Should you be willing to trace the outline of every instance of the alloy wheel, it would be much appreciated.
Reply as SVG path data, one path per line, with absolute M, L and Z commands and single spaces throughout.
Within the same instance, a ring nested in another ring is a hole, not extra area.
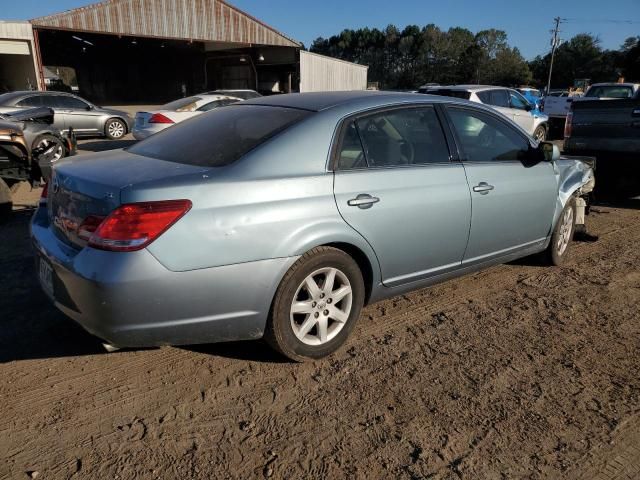
M 315 346 L 326 344 L 336 337 L 346 324 L 351 312 L 353 300 L 353 293 L 351 285 L 346 275 L 341 271 L 335 268 L 327 267 L 315 271 L 306 277 L 297 289 L 291 304 L 290 313 L 291 326 L 296 337 L 304 344 Z
M 563 216 L 557 243 L 557 251 L 560 256 L 562 256 L 566 250 L 570 242 L 573 229 L 573 225 L 574 217 L 573 208 L 567 208 L 564 213 Z
M 108 131 L 109 135 L 113 138 L 119 138 L 123 136 L 125 131 L 124 125 L 119 121 L 114 121 L 110 123 L 108 127 Z

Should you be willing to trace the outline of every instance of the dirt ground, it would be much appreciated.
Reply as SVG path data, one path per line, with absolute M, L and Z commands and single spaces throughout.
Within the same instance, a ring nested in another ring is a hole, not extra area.
M 347 347 L 327 360 L 306 364 L 286 363 L 260 342 L 105 353 L 96 340 L 51 307 L 37 286 L 28 239 L 29 206 L 39 195 L 25 187 L 20 192 L 20 208 L 0 230 L 0 478 L 37 479 L 96 478 L 123 479 L 227 478 L 482 479 L 640 479 L 640 200 L 595 207 L 590 218 L 591 231 L 601 237 L 597 243 L 573 243 L 571 261 L 563 268 L 550 268 L 530 258 L 367 307 Z

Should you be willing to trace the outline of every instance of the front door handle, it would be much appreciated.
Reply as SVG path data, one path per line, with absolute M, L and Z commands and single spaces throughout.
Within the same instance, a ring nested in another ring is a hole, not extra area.
M 485 182 L 480 182 L 478 185 L 473 187 L 473 191 L 479 193 L 483 195 L 487 195 L 490 191 L 494 190 L 495 187 Z
M 348 201 L 348 206 L 356 206 L 362 209 L 367 209 L 371 208 L 374 204 L 379 202 L 381 200 L 368 194 L 359 194 L 356 198 Z

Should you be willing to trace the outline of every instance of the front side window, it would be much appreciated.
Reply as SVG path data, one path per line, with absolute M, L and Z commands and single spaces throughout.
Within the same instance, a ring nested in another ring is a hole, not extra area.
M 530 106 L 529 102 L 520 94 L 511 90 L 510 95 L 510 100 L 511 108 L 522 110 L 527 110 Z
M 353 145 L 354 152 L 358 149 L 353 132 L 358 132 L 368 167 L 377 167 L 402 166 L 449 162 L 449 153 L 447 143 L 439 120 L 433 107 L 391 110 L 366 116 L 355 121 L 353 131 L 348 128 L 345 138 L 350 137 L 348 144 Z M 341 164 L 343 156 L 353 156 L 353 154 L 341 154 Z M 356 165 L 362 163 L 357 160 Z
M 488 114 L 461 108 L 449 107 L 448 112 L 463 153 L 464 160 L 469 162 L 524 161 L 529 158 L 529 142 L 513 128 Z
M 77 109 L 86 110 L 89 105 L 85 102 L 72 96 L 52 96 L 54 95 L 45 97 L 45 104 L 54 108 L 73 109 Z

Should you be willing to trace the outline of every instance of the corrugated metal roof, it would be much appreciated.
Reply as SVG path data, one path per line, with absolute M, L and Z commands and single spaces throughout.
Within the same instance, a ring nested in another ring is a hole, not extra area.
M 222 0 L 108 0 L 57 14 L 31 20 L 33 26 L 99 33 L 203 41 L 299 47 L 299 43 Z

